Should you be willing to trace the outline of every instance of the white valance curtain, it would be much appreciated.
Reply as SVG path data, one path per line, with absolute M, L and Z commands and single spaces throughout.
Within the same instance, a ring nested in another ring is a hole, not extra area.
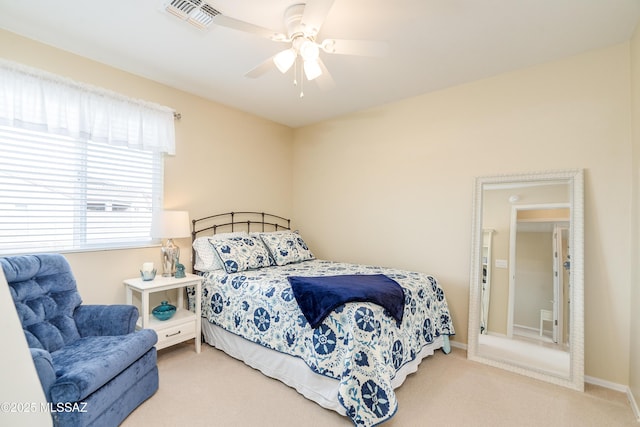
M 113 92 L 9 61 L 0 59 L 0 125 L 51 133 L 136 149 L 175 154 L 175 142 L 174 111 L 170 108 L 144 101 L 129 98 Z

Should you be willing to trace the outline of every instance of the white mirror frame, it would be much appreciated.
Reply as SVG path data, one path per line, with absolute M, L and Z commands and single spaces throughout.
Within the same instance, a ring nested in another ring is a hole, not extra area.
M 584 186 L 583 171 L 579 169 L 484 177 L 475 178 L 471 248 L 468 337 L 467 355 L 468 359 L 580 391 L 584 391 Z M 570 293 L 571 306 L 570 315 L 570 372 L 568 377 L 562 377 L 548 373 L 530 366 L 525 366 L 503 359 L 485 357 L 479 353 L 478 339 L 480 330 L 482 243 L 482 223 L 483 189 L 490 184 L 500 184 L 542 182 L 553 182 L 564 181 L 569 184 L 571 191 L 570 234 L 571 260 Z

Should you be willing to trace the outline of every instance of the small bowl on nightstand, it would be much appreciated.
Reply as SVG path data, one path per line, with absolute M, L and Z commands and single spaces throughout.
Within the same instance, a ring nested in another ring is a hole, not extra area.
M 154 308 L 152 311 L 153 316 L 159 320 L 164 321 L 169 320 L 176 312 L 176 307 L 168 303 L 168 301 L 162 301 L 160 305 Z
M 155 279 L 156 273 L 157 270 L 155 269 L 147 271 L 140 270 L 142 280 L 145 281 L 150 281 Z

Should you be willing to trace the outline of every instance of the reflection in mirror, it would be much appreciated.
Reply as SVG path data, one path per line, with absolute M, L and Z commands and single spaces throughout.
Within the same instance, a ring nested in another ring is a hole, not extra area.
M 584 389 L 583 294 L 583 182 L 581 169 L 557 172 L 477 178 L 475 187 L 472 245 L 468 358 L 579 390 Z

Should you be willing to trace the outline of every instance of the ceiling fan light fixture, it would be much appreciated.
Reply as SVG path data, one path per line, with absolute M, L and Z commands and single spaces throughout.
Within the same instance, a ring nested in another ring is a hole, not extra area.
M 322 70 L 317 60 L 304 60 L 304 69 L 305 75 L 309 81 L 313 80 L 321 75 L 322 75 Z
M 299 49 L 300 54 L 305 62 L 310 61 L 317 61 L 319 54 L 319 49 L 316 43 L 312 41 L 307 39 L 301 45 Z
M 296 54 L 295 50 L 290 48 L 282 51 L 273 57 L 273 61 L 278 69 L 282 73 L 286 73 L 291 67 L 294 63 L 296 58 Z

